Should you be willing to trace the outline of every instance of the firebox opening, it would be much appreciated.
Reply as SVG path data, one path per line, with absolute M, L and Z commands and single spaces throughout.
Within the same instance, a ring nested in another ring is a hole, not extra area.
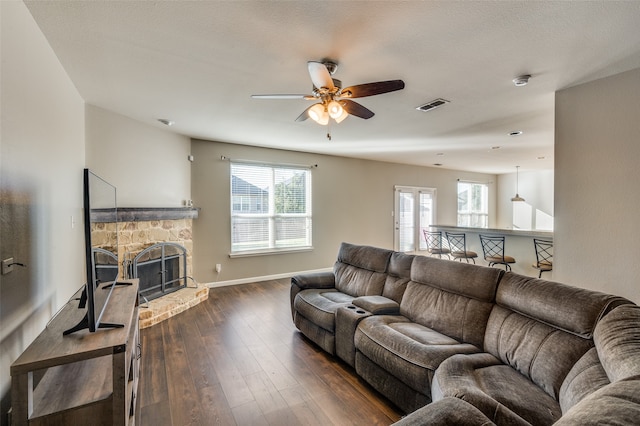
M 142 299 L 146 301 L 152 300 L 185 287 L 187 286 L 187 279 L 186 248 L 178 244 L 165 242 L 155 244 L 145 249 L 136 256 L 130 264 L 131 276 L 139 279 L 139 294 Z

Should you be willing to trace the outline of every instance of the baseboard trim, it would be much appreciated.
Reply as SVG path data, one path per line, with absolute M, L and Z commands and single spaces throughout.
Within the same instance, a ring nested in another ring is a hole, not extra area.
M 263 276 L 252 277 L 232 280 L 221 281 L 206 283 L 204 285 L 210 288 L 222 287 L 227 286 L 251 283 L 285 278 L 289 278 L 295 275 L 311 273 L 328 272 L 332 271 L 334 269 L 332 267 L 319 269 L 303 271 L 293 272 Z

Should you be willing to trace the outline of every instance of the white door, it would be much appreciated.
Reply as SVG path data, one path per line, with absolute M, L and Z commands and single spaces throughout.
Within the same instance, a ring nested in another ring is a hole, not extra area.
M 394 219 L 394 250 L 402 252 L 415 252 L 426 250 L 426 242 L 423 235 L 423 230 L 434 224 L 435 216 L 435 208 L 436 190 L 432 188 L 427 188 L 400 186 L 395 186 Z

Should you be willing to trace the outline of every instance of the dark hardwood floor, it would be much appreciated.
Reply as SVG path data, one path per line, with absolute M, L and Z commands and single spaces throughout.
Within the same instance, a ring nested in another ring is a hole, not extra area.
M 378 393 L 356 376 L 354 370 L 338 359 L 328 355 L 300 334 L 292 323 L 289 304 L 289 279 L 211 289 L 208 300 L 170 319 L 141 331 L 142 359 L 139 395 L 141 407 L 141 425 L 389 425 L 400 418 L 400 412 Z

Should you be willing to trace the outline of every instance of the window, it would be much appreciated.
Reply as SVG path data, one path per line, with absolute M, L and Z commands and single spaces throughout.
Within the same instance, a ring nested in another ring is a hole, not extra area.
M 483 183 L 459 181 L 457 189 L 458 195 L 458 215 L 457 226 L 469 227 L 488 228 L 488 185 Z
M 271 252 L 291 249 L 310 248 L 312 231 L 311 196 L 311 172 L 309 168 L 250 164 L 244 163 L 231 163 L 231 253 Z

